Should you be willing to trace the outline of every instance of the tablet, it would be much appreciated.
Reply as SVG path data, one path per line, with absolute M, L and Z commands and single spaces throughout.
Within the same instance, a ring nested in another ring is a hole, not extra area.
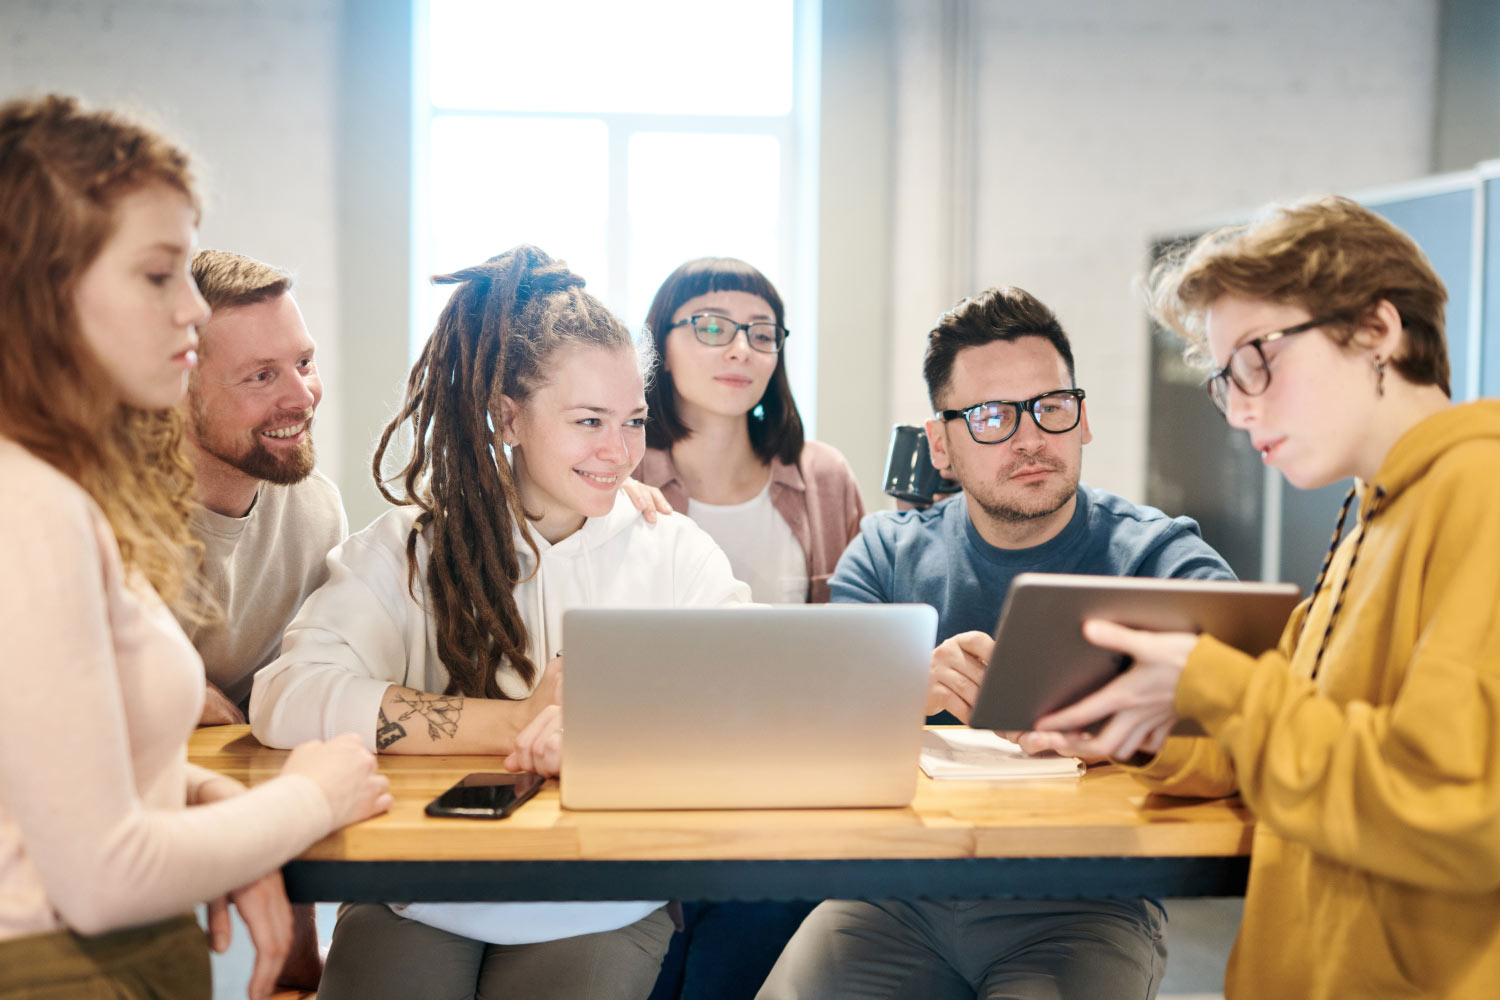
M 995 647 L 970 720 L 971 727 L 1004 730 L 1031 730 L 1035 719 L 1072 703 L 1097 689 L 1129 666 L 1128 658 L 1089 644 L 1081 633 L 1082 622 L 1094 617 L 1141 629 L 1206 633 L 1253 656 L 1275 647 L 1301 594 L 1297 584 L 1023 573 L 1013 579 L 997 625 Z M 1202 732 L 1192 720 L 1183 720 L 1174 733 Z

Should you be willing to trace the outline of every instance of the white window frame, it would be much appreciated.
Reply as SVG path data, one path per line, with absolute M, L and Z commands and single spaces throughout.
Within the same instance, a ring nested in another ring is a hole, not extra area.
M 414 0 L 414 37 L 412 213 L 411 354 L 413 358 L 430 332 L 428 283 L 432 274 L 428 163 L 432 126 L 439 117 L 460 117 L 602 121 L 607 129 L 609 154 L 606 241 L 608 283 L 590 287 L 628 323 L 638 327 L 645 317 L 625 314 L 630 278 L 628 196 L 629 145 L 633 135 L 655 132 L 772 136 L 780 142 L 778 249 L 782 265 L 776 284 L 786 306 L 786 324 L 791 333 L 785 348 L 788 376 L 809 437 L 815 436 L 817 405 L 817 215 L 819 72 L 821 0 L 793 0 L 793 95 L 791 112 L 782 116 L 550 112 L 443 108 L 432 104 L 428 90 L 430 45 L 428 0 Z M 547 250 L 567 257 L 567 247 Z

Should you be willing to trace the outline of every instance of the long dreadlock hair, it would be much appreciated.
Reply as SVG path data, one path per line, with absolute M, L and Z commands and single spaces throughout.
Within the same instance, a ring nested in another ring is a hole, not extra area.
M 538 671 L 527 655 L 527 631 L 513 595 L 521 576 L 515 527 L 528 519 L 510 466 L 496 444 L 502 394 L 520 403 L 548 381 L 544 365 L 557 349 L 574 345 L 632 348 L 629 331 L 597 298 L 583 290 L 584 280 L 537 248 L 523 244 L 473 267 L 434 277 L 434 283 L 458 285 L 409 375 L 403 406 L 382 432 L 372 463 L 377 487 L 388 502 L 421 509 L 407 540 L 408 584 L 415 598 L 418 535 L 428 537 L 427 609 L 436 622 L 438 653 L 450 677 L 445 693 L 504 699 L 496 679 L 496 669 L 505 664 L 530 686 Z M 401 425 L 408 423 L 413 452 L 395 477 L 403 481 L 403 496 L 392 493 L 382 472 L 386 449 Z M 536 541 L 525 531 L 519 533 L 536 557 Z

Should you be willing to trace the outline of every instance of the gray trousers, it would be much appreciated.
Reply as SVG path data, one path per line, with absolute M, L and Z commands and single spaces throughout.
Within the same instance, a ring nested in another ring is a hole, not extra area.
M 531 1000 L 643 1000 L 650 994 L 674 927 L 664 907 L 635 923 L 617 930 L 524 945 L 493 945 L 460 936 L 399 916 L 383 904 L 353 904 L 341 909 L 318 992 L 319 1000 Z
M 818 905 L 792 938 L 758 994 L 757 1000 L 1043 1000 L 1149 1000 L 1155 996 L 1165 967 L 1164 916 L 1157 904 L 1140 899 L 1109 901 L 828 901 Z

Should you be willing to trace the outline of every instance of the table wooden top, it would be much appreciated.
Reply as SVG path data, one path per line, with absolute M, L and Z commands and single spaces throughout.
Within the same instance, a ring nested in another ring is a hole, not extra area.
M 1176 858 L 1249 855 L 1254 820 L 1238 799 L 1198 801 L 1149 794 L 1116 766 L 1095 767 L 1078 779 L 1010 781 L 935 781 L 920 774 L 914 803 L 904 808 L 724 810 L 580 811 L 562 809 L 555 780 L 509 818 L 501 821 L 427 817 L 425 805 L 469 772 L 503 770 L 497 757 L 381 755 L 379 769 L 390 778 L 396 802 L 389 813 L 328 836 L 302 855 L 304 861 L 591 861 L 752 860 L 1149 857 Z M 189 742 L 190 760 L 252 785 L 275 776 L 288 752 L 262 747 L 243 725 L 198 729 Z

